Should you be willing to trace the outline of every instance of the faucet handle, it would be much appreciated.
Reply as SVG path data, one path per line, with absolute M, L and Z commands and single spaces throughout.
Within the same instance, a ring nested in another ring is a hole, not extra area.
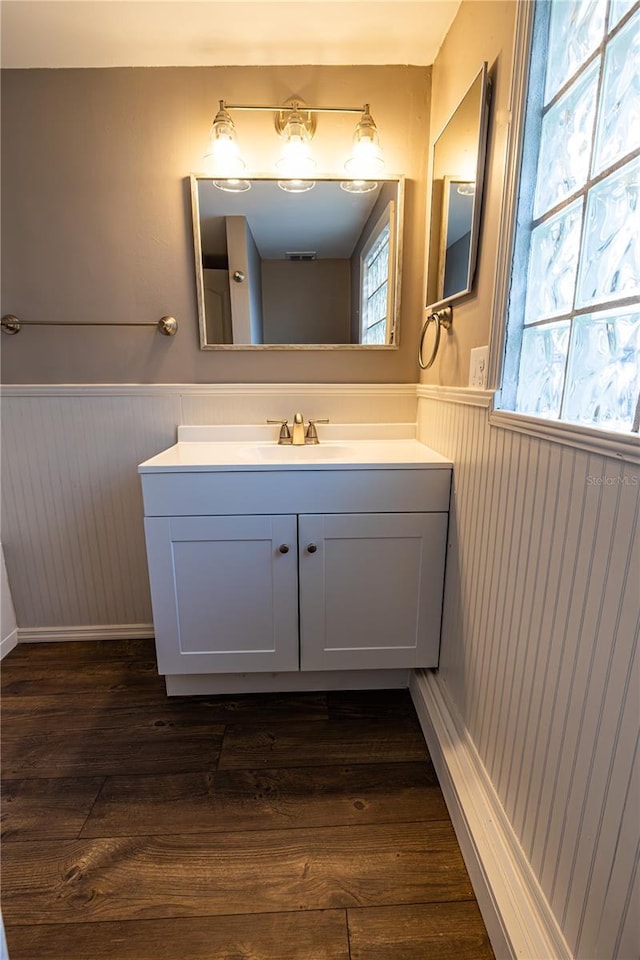
M 287 419 L 267 419 L 266 424 L 280 424 L 279 443 L 291 440 L 291 434 L 289 428 Z
M 306 441 L 310 443 L 320 443 L 315 425 L 317 423 L 330 423 L 329 419 L 325 418 L 309 418 L 306 434 Z

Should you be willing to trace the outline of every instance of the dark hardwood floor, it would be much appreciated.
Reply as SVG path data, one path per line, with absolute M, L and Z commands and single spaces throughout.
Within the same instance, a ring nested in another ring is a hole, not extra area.
M 156 671 L 152 642 L 114 642 L 20 645 L 2 663 L 2 907 L 11 960 L 490 960 L 493 955 L 408 692 L 386 691 L 186 698 L 168 698 Z

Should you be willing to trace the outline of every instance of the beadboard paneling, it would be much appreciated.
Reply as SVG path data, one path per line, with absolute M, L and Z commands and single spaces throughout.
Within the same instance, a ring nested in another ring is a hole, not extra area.
M 149 623 L 151 618 L 142 518 L 142 500 L 136 464 L 175 441 L 175 427 L 180 417 L 180 397 L 22 397 L 4 398 L 2 415 L 3 465 L 3 534 L 8 574 L 20 627 L 38 627 Z
M 7 569 L 19 627 L 31 639 L 46 635 L 59 638 L 58 628 L 79 628 L 68 635 L 103 636 L 105 627 L 120 636 L 123 628 L 147 632 L 151 616 L 143 527 L 143 508 L 137 464 L 175 442 L 177 425 L 187 423 L 262 423 L 267 417 L 288 416 L 299 409 L 307 416 L 328 416 L 335 422 L 364 422 L 415 421 L 415 385 L 310 384 L 306 385 L 239 384 L 206 386 L 160 385 L 25 386 L 4 387 L 2 405 L 2 533 Z
M 17 644 L 17 626 L 14 608 L 7 577 L 2 544 L 0 543 L 0 653 L 0 659 L 7 655 Z
M 440 669 L 443 680 L 564 936 L 578 960 L 636 957 L 638 950 L 637 914 L 630 893 L 637 881 L 638 857 L 637 832 L 638 789 L 637 768 L 639 696 L 637 653 L 639 621 L 640 544 L 638 540 L 639 468 L 609 457 L 489 425 L 487 409 L 424 397 L 419 400 L 419 437 L 455 463 Z

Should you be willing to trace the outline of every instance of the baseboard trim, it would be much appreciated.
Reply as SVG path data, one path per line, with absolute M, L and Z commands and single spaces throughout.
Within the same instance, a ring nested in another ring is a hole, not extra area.
M 410 682 L 410 690 L 418 715 L 497 960 L 572 960 L 572 954 L 508 819 L 479 756 L 438 674 L 422 670 L 414 672 Z
M 146 624 L 123 624 L 21 628 L 17 629 L 17 642 L 22 643 L 61 642 L 105 640 L 147 639 L 154 637 L 153 624 Z
M 0 642 L 0 661 L 18 644 L 18 631 L 16 627 L 5 637 Z

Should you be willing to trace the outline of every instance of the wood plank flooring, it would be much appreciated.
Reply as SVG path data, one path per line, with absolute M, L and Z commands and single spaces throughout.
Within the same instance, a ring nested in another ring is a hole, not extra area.
M 493 955 L 408 692 L 387 691 L 168 698 L 156 672 L 152 641 L 19 645 L 2 663 L 2 906 L 11 960 L 426 960 L 491 960 Z

